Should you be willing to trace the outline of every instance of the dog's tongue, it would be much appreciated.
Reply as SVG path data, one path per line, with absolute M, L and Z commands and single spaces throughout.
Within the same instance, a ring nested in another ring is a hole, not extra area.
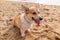
M 39 27 L 40 21 L 37 19 L 35 19 L 35 21 Z

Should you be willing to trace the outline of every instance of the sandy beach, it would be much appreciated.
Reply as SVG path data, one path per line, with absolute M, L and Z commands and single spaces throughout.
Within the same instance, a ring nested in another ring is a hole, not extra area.
M 60 6 L 50 5 L 46 5 L 34 3 L 30 3 L 20 2 L 0 2 L 0 40 L 60 40 Z M 22 4 L 28 6 L 28 7 L 35 6 L 39 8 L 40 10 L 39 9 L 40 13 L 39 15 L 42 17 L 43 17 L 43 19 L 40 24 L 40 26 L 36 26 L 34 22 L 33 28 L 30 30 L 30 32 L 26 32 L 26 36 L 23 38 L 21 38 L 21 34 L 20 33 L 19 28 L 13 26 L 10 20 L 9 21 L 10 18 L 16 16 L 21 14 L 19 13 L 23 13 L 24 12 L 21 7 Z

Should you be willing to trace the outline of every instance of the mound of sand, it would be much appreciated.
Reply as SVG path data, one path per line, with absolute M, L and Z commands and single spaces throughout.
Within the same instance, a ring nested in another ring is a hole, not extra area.
M 60 6 L 59 6 L 45 5 L 33 3 L 29 3 L 17 2 L 0 2 L 0 40 L 60 40 L 60 29 L 59 31 L 60 27 Z M 30 32 L 26 32 L 26 35 L 23 39 L 20 34 L 19 28 L 15 27 L 13 27 L 13 24 L 12 26 L 11 21 L 9 21 L 10 18 L 20 14 L 21 13 L 23 13 L 23 11 L 21 7 L 22 3 L 23 4 L 29 7 L 34 6 L 38 7 L 40 10 L 39 9 L 40 13 L 40 16 L 43 17 L 43 21 L 41 21 L 41 25 L 40 26 L 36 26 L 34 23 L 32 30 L 31 28 Z

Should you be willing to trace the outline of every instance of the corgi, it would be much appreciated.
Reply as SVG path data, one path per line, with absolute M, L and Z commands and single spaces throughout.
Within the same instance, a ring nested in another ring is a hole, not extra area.
M 39 27 L 40 22 L 43 18 L 39 16 L 38 10 L 39 9 L 34 6 L 28 8 L 27 6 L 23 5 L 22 6 L 23 10 L 24 8 L 24 13 L 20 14 L 20 15 L 13 18 L 12 21 L 13 25 L 19 28 L 21 33 L 21 36 L 24 37 L 25 36 L 25 32 L 30 29 L 32 28 L 32 23 L 35 22 Z

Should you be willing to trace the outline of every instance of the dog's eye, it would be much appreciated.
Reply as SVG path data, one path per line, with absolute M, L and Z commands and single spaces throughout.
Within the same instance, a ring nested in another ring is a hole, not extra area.
M 36 14 L 36 12 L 33 12 L 33 14 Z

